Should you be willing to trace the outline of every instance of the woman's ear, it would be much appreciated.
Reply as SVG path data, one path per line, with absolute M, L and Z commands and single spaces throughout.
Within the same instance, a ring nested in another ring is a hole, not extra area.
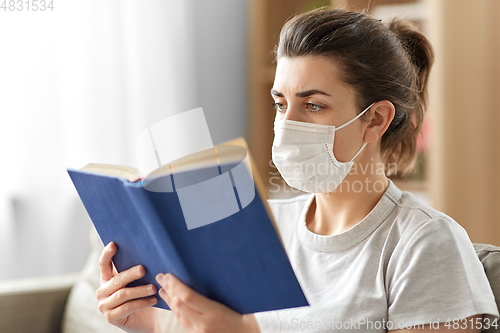
M 370 109 L 368 113 L 370 117 L 367 124 L 364 137 L 364 142 L 371 143 L 377 141 L 385 132 L 389 126 L 393 119 L 395 114 L 395 108 L 391 101 L 384 100 L 375 103 Z

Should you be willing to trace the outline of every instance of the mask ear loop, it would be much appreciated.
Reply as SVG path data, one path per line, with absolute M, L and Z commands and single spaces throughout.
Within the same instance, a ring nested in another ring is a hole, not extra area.
M 350 162 L 353 162 L 355 159 L 364 148 L 366 147 L 367 143 L 365 142 L 361 148 L 355 155 L 351 160 Z
M 356 120 L 361 116 L 375 104 L 375 102 L 374 102 L 371 104 L 361 112 L 355 117 L 346 123 L 336 128 L 335 131 L 336 131 L 350 124 Z M 362 150 L 366 147 L 367 143 L 364 143 L 360 150 L 359 150 L 351 160 L 350 162 L 353 162 L 355 158 L 359 155 Z
M 350 124 L 356 120 L 360 117 L 376 103 L 374 102 L 366 108 L 360 113 L 355 117 L 349 121 L 344 124 L 340 126 L 335 128 L 335 132 L 336 131 Z

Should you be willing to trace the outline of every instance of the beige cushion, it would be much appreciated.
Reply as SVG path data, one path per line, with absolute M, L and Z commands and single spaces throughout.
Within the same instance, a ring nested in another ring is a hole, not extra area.
M 63 333 L 80 333 L 111 332 L 124 332 L 110 324 L 105 320 L 104 316 L 98 309 L 98 303 L 94 292 L 99 288 L 100 282 L 98 259 L 103 248 L 103 245 L 94 228 L 92 228 L 91 235 L 91 253 L 82 271 L 79 279 L 72 289 L 67 304 L 63 321 Z M 174 333 L 185 333 L 185 330 L 170 311 L 160 309 L 160 321 L 163 332 Z
M 474 247 L 477 254 L 484 267 L 486 274 L 492 288 L 495 298 L 497 306 L 500 310 L 499 304 L 500 298 L 500 247 L 495 246 L 486 244 L 474 244 Z M 500 325 L 499 328 L 491 328 L 482 332 L 500 332 Z
M 67 298 L 71 288 L 77 277 L 73 274 L 64 275 L 0 281 L 0 332 L 60 333 L 61 328 L 61 322 Z

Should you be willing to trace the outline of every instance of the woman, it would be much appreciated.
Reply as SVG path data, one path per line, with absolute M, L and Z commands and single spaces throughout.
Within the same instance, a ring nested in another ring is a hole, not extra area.
M 451 218 L 424 205 L 409 193 L 401 192 L 386 175 L 409 172 L 415 160 L 416 144 L 426 104 L 427 81 L 433 60 L 432 48 L 426 38 L 406 23 L 396 20 L 387 25 L 364 14 L 340 10 L 318 10 L 292 17 L 283 27 L 277 49 L 277 69 L 272 94 L 276 107 L 275 137 L 273 145 L 273 161 L 289 186 L 313 193 L 286 200 L 271 200 L 270 204 L 294 270 L 311 306 L 247 315 L 241 315 L 196 293 L 170 274 L 157 276 L 161 288 L 159 295 L 167 302 L 182 325 L 190 332 L 350 331 L 355 330 L 366 332 L 445 330 L 476 332 L 495 323 L 498 313 L 488 281 L 465 231 Z M 156 309 L 150 307 L 156 303 L 154 286 L 124 288 L 128 283 L 143 276 L 145 270 L 140 266 L 118 274 L 112 270 L 111 259 L 117 248 L 110 243 L 103 251 L 100 262 L 102 286 L 97 292 L 101 310 L 110 322 L 130 332 L 159 332 Z

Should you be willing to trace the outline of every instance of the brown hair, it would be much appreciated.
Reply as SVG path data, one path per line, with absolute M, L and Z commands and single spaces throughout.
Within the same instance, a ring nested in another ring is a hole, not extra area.
M 331 57 L 340 63 L 341 79 L 353 88 L 356 94 L 357 107 L 361 111 L 373 102 L 387 99 L 395 105 L 395 117 L 381 139 L 380 147 L 388 177 L 399 170 L 402 175 L 408 174 L 413 168 L 416 158 L 416 145 L 417 137 L 420 133 L 427 101 L 427 83 L 434 56 L 430 42 L 412 25 L 406 21 L 395 19 L 386 24 L 363 13 L 337 9 L 328 9 L 322 8 L 294 16 L 286 22 L 280 33 L 280 39 L 275 51 L 277 59 L 281 57 L 295 57 L 311 55 Z

